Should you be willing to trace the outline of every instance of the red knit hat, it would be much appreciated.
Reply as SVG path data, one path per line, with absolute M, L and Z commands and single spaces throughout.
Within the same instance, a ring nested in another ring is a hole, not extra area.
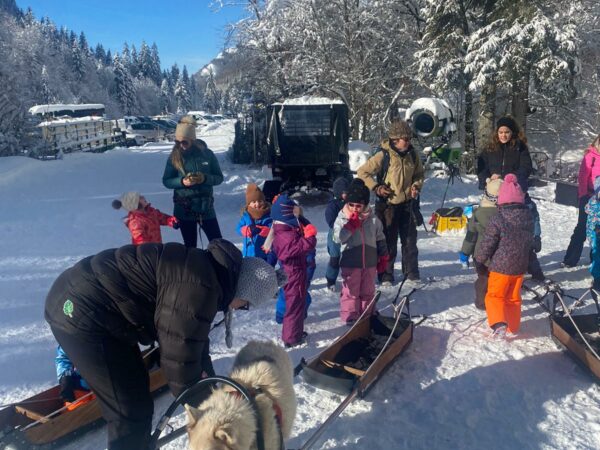
M 519 203 L 523 204 L 524 202 L 525 195 L 522 190 L 515 175 L 511 173 L 506 175 L 498 193 L 498 198 L 497 205 L 512 203 Z

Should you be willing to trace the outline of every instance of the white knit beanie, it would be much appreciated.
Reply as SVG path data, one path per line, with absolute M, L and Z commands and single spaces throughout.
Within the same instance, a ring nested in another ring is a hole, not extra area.
M 127 192 L 122 195 L 120 200 L 123 208 L 124 209 L 130 212 L 138 209 L 139 205 L 140 193 L 131 191 L 133 192 Z

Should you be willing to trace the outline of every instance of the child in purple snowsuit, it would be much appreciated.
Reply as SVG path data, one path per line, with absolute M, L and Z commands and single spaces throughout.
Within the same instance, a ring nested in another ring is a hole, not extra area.
M 316 228 L 308 222 L 301 228 L 298 221 L 300 210 L 299 206 L 286 195 L 282 193 L 274 203 L 271 210 L 271 217 L 273 221 L 272 230 L 264 245 L 265 250 L 273 249 L 288 278 L 287 282 L 283 289 L 285 298 L 285 313 L 283 317 L 282 339 L 286 347 L 291 347 L 301 344 L 305 336 L 304 329 L 304 322 L 306 311 L 305 307 L 307 290 L 307 254 L 316 248 Z
M 370 192 L 361 179 L 355 179 L 350 185 L 346 198 L 346 204 L 339 213 L 334 225 L 333 241 L 341 244 L 341 255 L 340 264 L 342 276 L 342 290 L 340 300 L 340 314 L 342 321 L 349 325 L 356 321 L 365 310 L 374 296 L 376 273 L 384 273 L 389 257 L 382 223 L 369 206 Z

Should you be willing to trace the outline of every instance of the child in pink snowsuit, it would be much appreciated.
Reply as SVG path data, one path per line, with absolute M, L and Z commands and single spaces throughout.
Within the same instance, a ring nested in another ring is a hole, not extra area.
M 348 190 L 345 205 L 339 213 L 335 222 L 333 240 L 341 245 L 341 254 L 340 265 L 342 277 L 342 288 L 340 300 L 340 314 L 342 321 L 349 325 L 356 321 L 366 308 L 374 296 L 376 274 L 384 272 L 389 257 L 382 224 L 369 205 L 370 191 L 360 179 L 354 179 Z

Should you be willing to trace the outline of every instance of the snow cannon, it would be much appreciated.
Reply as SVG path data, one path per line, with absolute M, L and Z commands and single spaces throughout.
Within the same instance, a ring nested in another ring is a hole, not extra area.
M 456 124 L 454 121 L 452 109 L 445 100 L 436 98 L 419 98 L 412 103 L 410 107 L 406 112 L 405 120 L 412 125 L 414 131 L 419 137 L 428 138 L 448 136 L 457 130 Z

